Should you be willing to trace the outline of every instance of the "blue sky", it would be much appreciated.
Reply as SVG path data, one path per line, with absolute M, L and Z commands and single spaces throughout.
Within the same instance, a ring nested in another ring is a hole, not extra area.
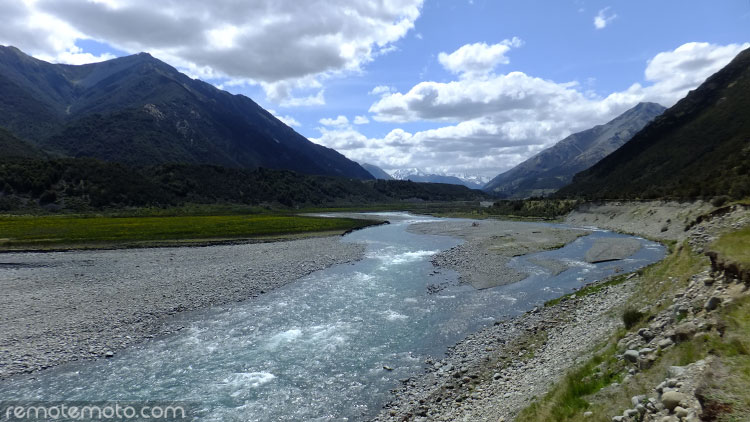
M 157 9 L 147 0 L 32 0 L 2 3 L 0 13 L 8 24 L 0 29 L 0 43 L 14 45 L 41 59 L 69 63 L 82 63 L 147 51 L 194 77 L 199 77 L 229 91 L 249 96 L 314 141 L 335 148 L 354 160 L 370 162 L 389 170 L 414 166 L 437 172 L 496 175 L 569 134 L 608 121 L 641 101 L 656 101 L 668 107 L 725 64 L 741 50 L 750 47 L 750 0 L 696 1 L 630 1 L 368 0 L 215 0 L 165 0 Z

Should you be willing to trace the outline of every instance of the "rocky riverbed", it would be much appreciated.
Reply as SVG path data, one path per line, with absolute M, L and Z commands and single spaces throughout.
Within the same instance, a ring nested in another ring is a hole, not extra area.
M 508 420 L 531 402 L 532 398 L 541 396 L 566 372 L 560 368 L 567 368 L 588 358 L 587 352 L 619 325 L 618 315 L 612 311 L 622 305 L 632 293 L 635 281 L 634 277 L 626 283 L 604 288 L 593 295 L 562 302 L 555 306 L 538 308 L 512 320 L 497 322 L 492 326 L 468 337 L 452 348 L 443 360 L 429 361 L 424 374 L 405 381 L 403 387 L 395 391 L 395 399 L 384 408 L 376 421 L 489 421 Z
M 632 273 L 623 284 L 605 287 L 595 293 L 532 311 L 508 321 L 501 321 L 461 341 L 440 360 L 428 360 L 423 374 L 404 380 L 402 387 L 393 391 L 393 400 L 385 406 L 375 421 L 510 421 L 536 398 L 541 397 L 572 367 L 589 359 L 596 350 L 622 323 L 620 314 L 635 290 L 640 276 Z M 716 326 L 711 315 L 719 306 L 747 293 L 747 287 L 741 283 L 704 272 L 695 275 L 685 290 L 673 290 L 674 303 L 655 317 L 649 327 L 627 336 L 618 344 L 618 358 L 634 364 L 624 383 L 638 374 L 639 369 L 654 364 L 659 351 Z M 672 241 L 688 240 L 688 246 L 699 252 L 720 234 L 750 224 L 750 213 L 742 206 L 684 230 L 694 217 L 708 209 L 706 203 L 684 204 L 654 202 L 621 205 L 593 205 L 573 213 L 567 219 L 568 223 L 594 225 Z M 671 368 L 662 383 L 653 386 L 652 394 L 633 397 L 632 407 L 620 415 L 610 415 L 613 421 L 647 420 L 676 422 L 698 420 L 702 412 L 697 386 L 712 362 L 701 360 L 686 366 Z M 614 247 L 610 244 L 601 246 L 590 255 L 600 257 L 610 253 L 617 255 L 627 254 L 635 245 L 622 244 Z M 616 383 L 607 388 L 620 388 Z
M 46 253 L 10 253 L 0 255 L 0 287 L 4 301 L 0 325 L 0 379 L 16 374 L 34 371 L 74 360 L 93 359 L 111 356 L 120 349 L 147 339 L 179 330 L 182 326 L 170 317 L 181 312 L 240 301 L 255 297 L 320 269 L 361 259 L 364 253 L 364 245 L 340 242 L 340 236 L 268 243 L 224 245 L 219 246 Z
M 464 240 L 462 244 L 436 255 L 431 262 L 438 267 L 449 268 L 458 272 L 461 282 L 471 284 L 474 288 L 481 289 L 490 288 L 521 281 L 529 275 L 506 266 L 512 257 L 540 251 L 558 248 L 588 233 L 584 230 L 547 227 L 519 222 L 490 220 L 477 221 L 463 220 L 413 224 L 408 231 L 421 234 L 440 235 L 455 237 Z M 557 267 L 563 264 L 548 262 L 544 264 Z

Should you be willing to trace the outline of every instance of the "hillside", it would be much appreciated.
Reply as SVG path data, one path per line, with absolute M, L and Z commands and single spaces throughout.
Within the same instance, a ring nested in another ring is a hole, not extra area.
M 726 195 L 737 198 L 750 196 L 750 50 L 745 50 L 724 68 L 706 80 L 703 84 L 661 115 L 624 145 L 589 169 L 575 176 L 572 184 L 560 190 L 559 196 L 596 199 L 609 198 L 693 198 Z
M 0 47 L 0 124 L 18 136 L 47 151 L 73 157 L 90 157 L 132 165 L 154 165 L 172 162 L 218 165 L 237 168 L 254 168 L 261 167 L 292 170 L 304 173 L 370 179 L 371 175 L 357 164 L 331 149 L 312 143 L 245 96 L 231 94 L 201 81 L 192 79 L 145 53 L 79 66 L 52 64 L 28 56 L 15 47 Z
M 407 181 L 360 180 L 326 176 L 311 176 L 289 171 L 262 169 L 234 169 L 209 165 L 168 164 L 137 169 L 120 164 L 85 158 L 50 160 L 9 159 L 0 162 L 0 210 L 9 211 L 43 207 L 75 211 L 109 208 L 152 206 L 172 206 L 188 204 L 219 204 L 278 205 L 287 207 L 373 204 L 380 203 L 432 201 L 477 201 L 487 199 L 483 192 L 453 185 L 416 183 Z
M 361 166 L 371 174 L 374 178 L 382 180 L 395 180 L 389 174 L 379 167 L 372 164 L 366 163 L 360 163 Z
M 608 123 L 571 135 L 490 181 L 482 190 L 504 197 L 521 198 L 547 195 L 570 183 L 575 174 L 588 168 L 624 144 L 647 124 L 666 109 L 656 103 L 640 103 Z
M 27 158 L 44 158 L 45 154 L 37 148 L 24 141 L 19 139 L 5 129 L 0 128 L 0 154 L 4 157 Z

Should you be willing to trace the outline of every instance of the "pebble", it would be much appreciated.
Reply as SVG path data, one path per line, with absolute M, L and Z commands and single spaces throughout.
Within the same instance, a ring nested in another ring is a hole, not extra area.
M 44 253 L 3 253 L 3 261 L 54 267 L 54 271 L 36 271 L 20 277 L 0 277 L 0 290 L 8 301 L 3 306 L 3 317 L 18 318 L 24 323 L 1 325 L 2 361 L 20 363 L 0 366 L 0 379 L 76 360 L 95 359 L 141 341 L 175 332 L 181 327 L 163 323 L 167 317 L 181 312 L 228 304 L 252 298 L 318 270 L 337 264 L 356 261 L 364 256 L 364 245 L 342 242 L 337 236 L 265 243 L 230 244 L 204 247 L 151 248 Z M 42 296 L 46 300 L 32 300 Z

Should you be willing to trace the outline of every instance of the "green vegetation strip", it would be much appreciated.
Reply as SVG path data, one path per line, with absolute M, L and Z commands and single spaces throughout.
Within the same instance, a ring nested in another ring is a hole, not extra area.
M 180 241 L 223 240 L 257 238 L 326 232 L 342 232 L 372 225 L 374 221 L 339 218 L 324 218 L 288 215 L 226 215 L 220 216 L 128 217 L 80 217 L 64 216 L 20 217 L 16 216 L 0 217 L 0 249 L 47 249 L 102 245 L 113 246 L 131 243 Z
M 547 307 L 554 306 L 566 300 L 578 298 L 591 295 L 609 286 L 613 286 L 621 284 L 627 280 L 628 275 L 619 275 L 600 282 L 588 284 L 576 292 L 547 301 L 544 306 Z

